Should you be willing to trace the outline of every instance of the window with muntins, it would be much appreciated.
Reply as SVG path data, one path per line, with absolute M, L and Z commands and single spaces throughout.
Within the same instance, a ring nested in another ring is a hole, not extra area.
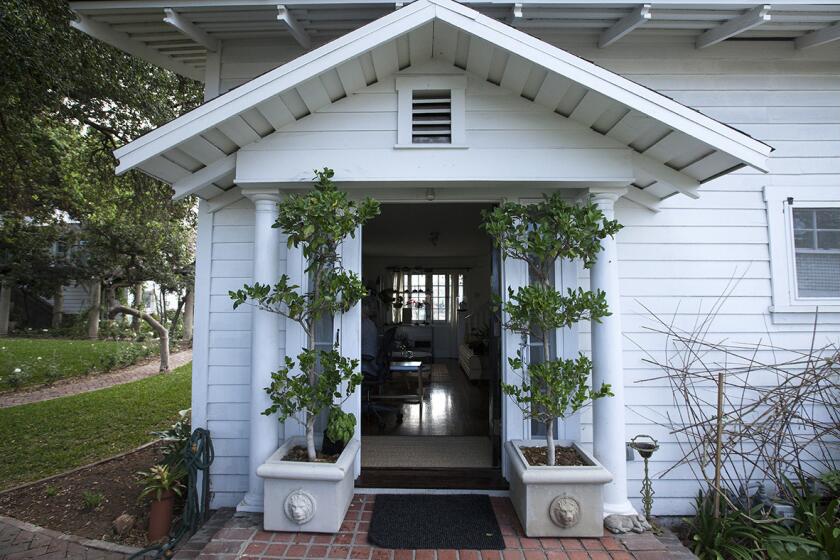
M 833 298 L 840 297 L 840 208 L 793 208 L 793 226 L 797 292 L 799 298 Z

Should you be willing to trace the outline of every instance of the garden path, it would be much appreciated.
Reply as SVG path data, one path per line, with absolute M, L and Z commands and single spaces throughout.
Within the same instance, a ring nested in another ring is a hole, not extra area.
M 0 559 L 9 560 L 126 560 L 139 549 L 106 542 L 90 540 L 64 534 L 0 515 Z
M 131 366 L 108 373 L 91 375 L 60 381 L 51 386 L 23 390 L 15 392 L 0 394 L 0 408 L 5 408 L 68 396 L 87 392 L 135 381 L 158 374 L 160 361 L 156 358 L 147 363 Z M 171 354 L 170 359 L 170 370 L 173 370 L 192 361 L 192 349 Z

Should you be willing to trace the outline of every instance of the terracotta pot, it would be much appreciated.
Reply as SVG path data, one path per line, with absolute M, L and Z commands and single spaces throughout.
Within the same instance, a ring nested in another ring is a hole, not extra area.
M 167 491 L 161 494 L 161 499 L 152 501 L 150 507 L 148 531 L 148 538 L 149 542 L 155 542 L 169 535 L 173 514 L 174 495 L 171 491 Z

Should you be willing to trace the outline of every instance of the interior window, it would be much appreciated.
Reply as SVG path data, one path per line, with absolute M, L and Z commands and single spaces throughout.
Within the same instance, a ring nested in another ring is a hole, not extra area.
M 797 291 L 799 297 L 840 297 L 840 208 L 793 208 L 793 222 Z
M 448 292 L 448 275 L 444 274 L 432 274 L 432 295 L 431 299 L 432 313 L 432 321 L 444 321 L 448 319 L 448 302 L 447 298 Z

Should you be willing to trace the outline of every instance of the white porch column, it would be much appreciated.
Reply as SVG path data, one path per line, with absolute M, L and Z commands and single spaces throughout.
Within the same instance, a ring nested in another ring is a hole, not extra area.
M 603 242 L 602 250 L 590 272 L 591 290 L 601 290 L 605 293 L 611 315 L 602 319 L 600 323 L 592 322 L 592 335 L 593 387 L 600 387 L 603 382 L 610 385 L 614 396 L 595 400 L 593 404 L 593 430 L 594 456 L 613 474 L 613 481 L 604 487 L 604 514 L 634 514 L 635 510 L 628 500 L 625 431 L 625 410 L 621 318 L 617 247 L 615 239 L 607 237 Z M 607 219 L 614 219 L 614 203 L 624 193 L 620 190 L 598 192 L 590 190 L 592 200 L 601 210 Z
M 260 414 L 270 405 L 270 400 L 263 389 L 270 384 L 270 375 L 280 364 L 280 315 L 254 308 L 252 317 L 250 402 L 249 415 L 249 485 L 247 493 L 237 508 L 238 511 L 262 512 L 264 503 L 263 480 L 256 473 L 257 469 L 278 447 L 279 425 L 277 418 Z M 269 192 L 245 193 L 255 203 L 255 221 L 253 282 L 274 284 L 279 279 L 280 229 L 272 228 L 277 216 L 277 205 L 280 199 L 277 193 Z

